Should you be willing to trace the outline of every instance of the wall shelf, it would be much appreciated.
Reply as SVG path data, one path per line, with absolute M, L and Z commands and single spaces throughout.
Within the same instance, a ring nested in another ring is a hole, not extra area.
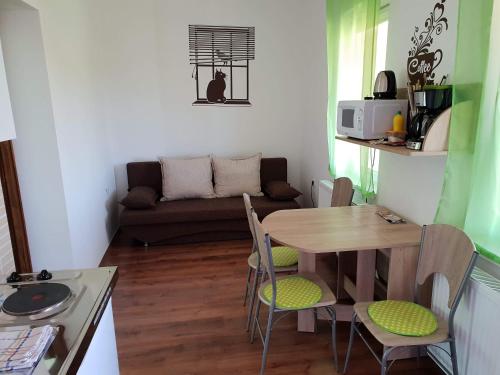
M 343 136 L 336 136 L 335 138 L 339 140 L 358 145 L 376 149 L 383 151 L 392 153 L 404 156 L 419 157 L 430 156 L 446 156 L 448 151 L 417 151 L 408 149 L 403 146 L 393 146 L 381 144 L 372 144 L 368 141 L 351 138 Z

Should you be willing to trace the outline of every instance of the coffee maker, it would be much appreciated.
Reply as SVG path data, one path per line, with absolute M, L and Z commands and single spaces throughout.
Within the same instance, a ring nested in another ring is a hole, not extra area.
M 416 90 L 413 95 L 414 97 L 414 104 L 416 108 L 416 114 L 414 114 L 407 128 L 407 138 L 406 147 L 413 150 L 421 150 L 425 136 L 435 120 L 441 113 L 452 105 L 452 87 L 449 85 L 431 85 L 424 86 L 422 90 Z

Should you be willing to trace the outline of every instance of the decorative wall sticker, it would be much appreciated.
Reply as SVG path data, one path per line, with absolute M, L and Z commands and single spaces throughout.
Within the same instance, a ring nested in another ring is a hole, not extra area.
M 211 80 L 208 85 L 206 93 L 207 101 L 210 103 L 225 103 L 227 100 L 225 96 L 224 97 L 224 92 L 226 88 L 225 78 L 226 74 L 221 71 L 223 70 L 216 70 L 215 79 Z
M 444 4 L 447 0 L 440 0 L 440 2 L 436 3 L 433 10 L 425 21 L 424 28 L 420 31 L 419 27 L 415 25 L 415 30 L 411 40 L 413 45 L 409 51 L 409 57 L 407 63 L 407 71 L 410 83 L 423 85 L 428 84 L 434 84 L 435 74 L 435 70 L 440 64 L 443 58 L 443 52 L 440 48 L 432 52 L 430 49 L 434 41 L 435 37 L 441 35 L 443 31 L 448 30 L 448 19 L 444 16 L 445 8 Z
M 255 27 L 189 25 L 189 60 L 194 69 L 192 75 L 196 83 L 196 99 L 192 105 L 250 105 L 249 94 L 249 82 L 250 60 L 255 60 Z

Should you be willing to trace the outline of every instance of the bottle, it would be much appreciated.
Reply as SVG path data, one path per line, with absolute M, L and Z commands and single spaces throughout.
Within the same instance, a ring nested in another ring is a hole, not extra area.
M 401 113 L 401 111 L 399 111 L 394 115 L 393 120 L 393 129 L 391 129 L 395 132 L 404 132 L 404 119 Z

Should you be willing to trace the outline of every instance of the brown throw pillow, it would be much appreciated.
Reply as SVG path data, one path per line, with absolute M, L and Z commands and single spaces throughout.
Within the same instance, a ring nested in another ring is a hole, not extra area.
M 282 181 L 270 181 L 265 184 L 264 190 L 269 197 L 274 200 L 281 200 L 285 201 L 288 200 L 292 200 L 301 195 L 302 193 L 297 190 L 291 186 L 288 182 Z
M 156 202 L 158 198 L 158 194 L 153 188 L 145 186 L 138 186 L 131 189 L 127 195 L 121 202 L 121 204 L 130 209 L 145 209 L 152 208 L 156 206 Z

